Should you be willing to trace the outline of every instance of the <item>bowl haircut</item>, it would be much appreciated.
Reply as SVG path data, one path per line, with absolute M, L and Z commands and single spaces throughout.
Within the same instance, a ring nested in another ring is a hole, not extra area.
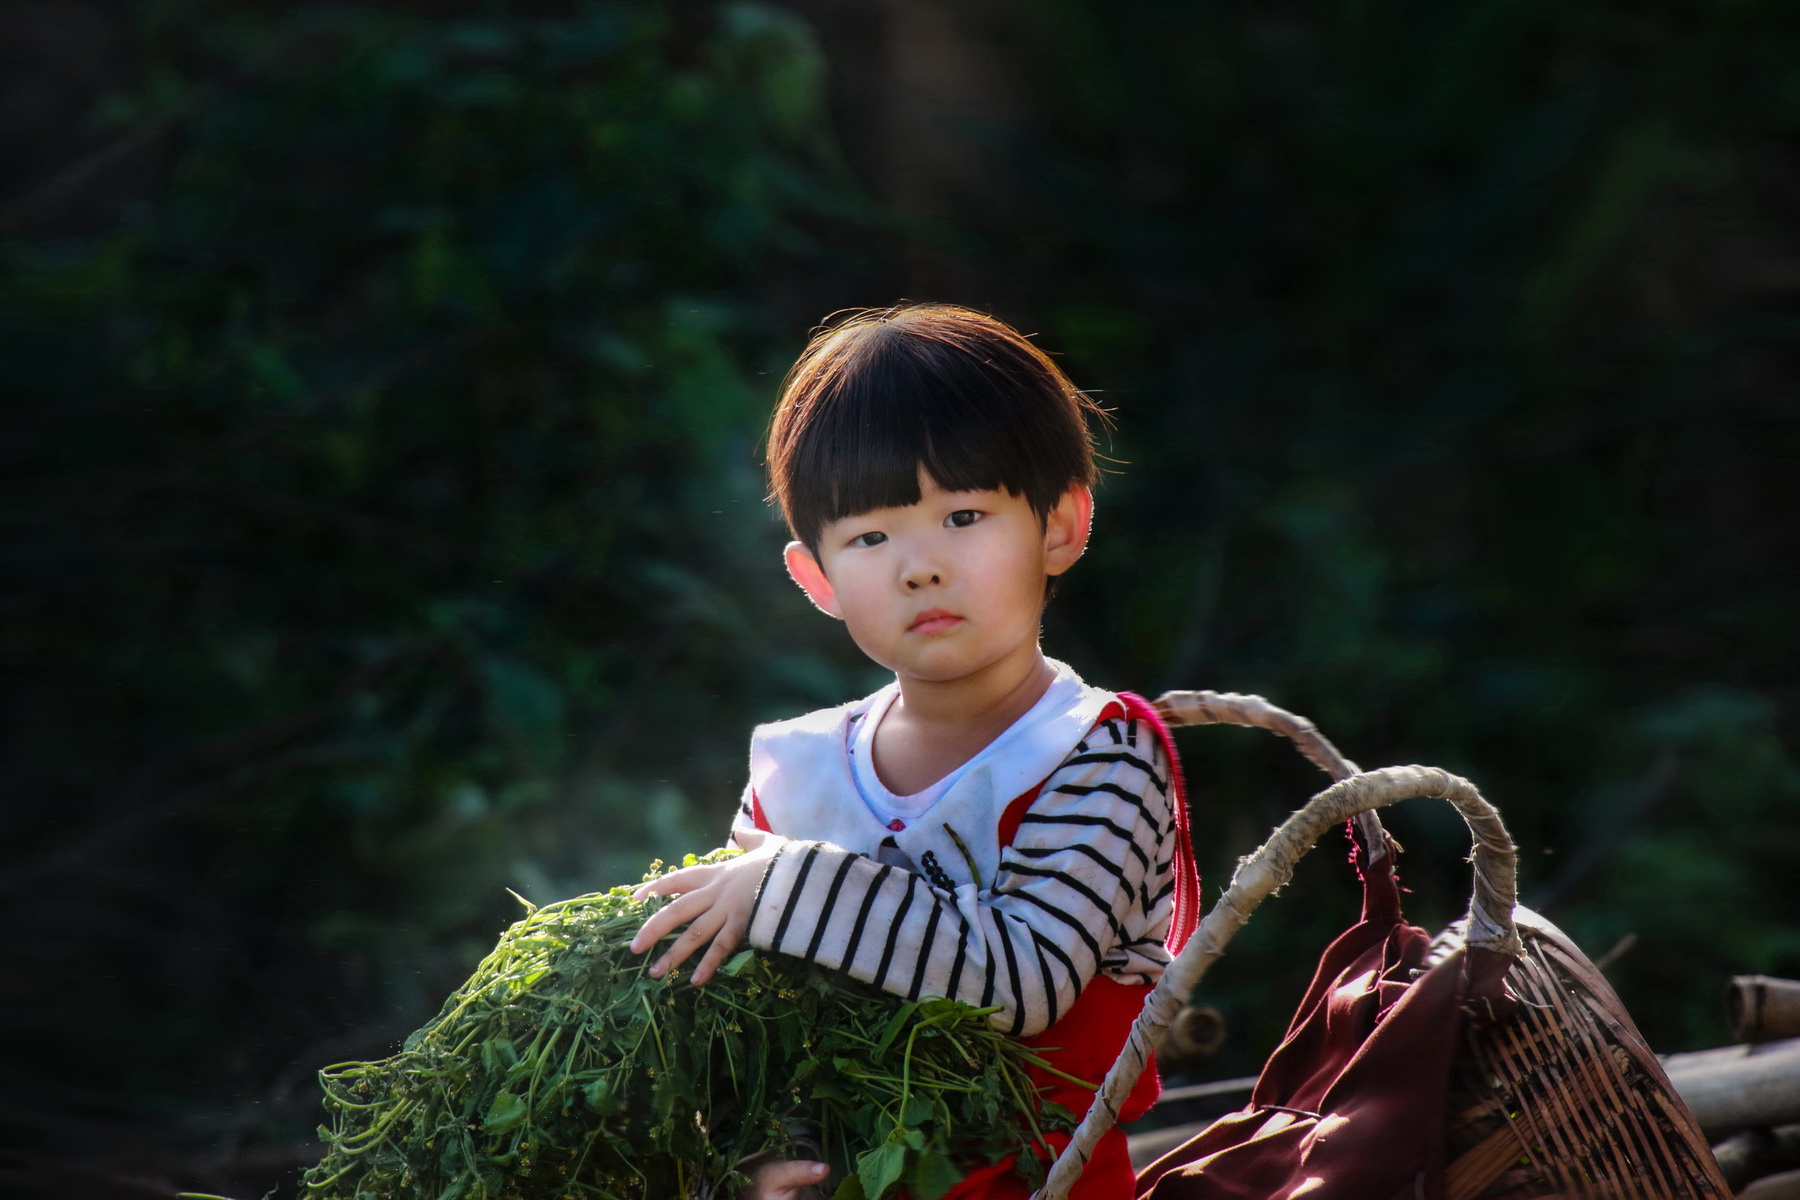
M 852 312 L 817 332 L 788 375 L 772 419 L 768 455 L 773 495 L 794 534 L 816 557 L 821 529 L 832 521 L 877 509 L 918 503 L 920 467 L 946 491 L 1003 489 L 1026 499 L 1042 523 L 1071 484 L 1094 484 L 1096 471 L 1089 413 L 1104 421 L 1104 411 L 1077 389 L 1049 357 L 1015 329 L 986 314 L 951 305 L 919 304 Z

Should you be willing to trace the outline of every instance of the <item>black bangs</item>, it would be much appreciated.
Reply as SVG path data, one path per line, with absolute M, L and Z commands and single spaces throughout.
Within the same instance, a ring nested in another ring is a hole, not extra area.
M 863 326 L 795 433 L 786 462 L 785 506 L 796 536 L 816 552 L 821 529 L 833 521 L 876 509 L 916 504 L 920 499 L 919 468 L 947 491 L 1002 489 L 1023 497 L 1043 521 L 1070 484 L 1091 482 L 1091 442 L 1079 401 L 1065 379 L 1032 347 L 995 339 L 969 344 L 937 338 L 897 323 Z

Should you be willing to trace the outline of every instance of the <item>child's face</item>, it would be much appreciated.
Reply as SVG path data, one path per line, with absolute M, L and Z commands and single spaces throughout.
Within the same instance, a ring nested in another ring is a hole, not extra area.
M 921 470 L 921 500 L 913 505 L 876 510 L 830 523 L 821 532 L 816 560 L 800 543 L 788 546 L 789 571 L 820 609 L 844 620 L 854 641 L 871 659 L 903 676 L 934 682 L 957 681 L 1016 656 L 1035 656 L 1046 577 L 1066 571 L 1085 547 L 1092 500 L 1086 487 L 1072 487 L 1042 525 L 1025 498 L 1002 491 L 946 492 Z

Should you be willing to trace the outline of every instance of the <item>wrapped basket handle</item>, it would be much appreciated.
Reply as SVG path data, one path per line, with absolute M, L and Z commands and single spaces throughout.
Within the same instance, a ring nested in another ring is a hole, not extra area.
M 1123 1049 L 1070 1142 L 1057 1159 L 1035 1200 L 1064 1200 L 1102 1136 L 1115 1124 L 1120 1106 L 1141 1075 L 1156 1044 L 1179 1008 L 1260 902 L 1290 880 L 1294 866 L 1324 832 L 1340 822 L 1414 796 L 1446 798 L 1463 816 L 1474 838 L 1474 877 L 1467 945 L 1512 957 L 1522 948 L 1511 917 L 1516 900 L 1516 852 L 1498 813 L 1467 780 L 1434 767 L 1396 766 L 1352 775 L 1331 785 L 1290 816 L 1256 852 L 1241 860 L 1228 888 L 1151 991 Z
M 1359 771 L 1309 720 L 1272 704 L 1261 696 L 1207 691 L 1170 691 L 1157 698 L 1152 704 L 1170 725 L 1232 724 L 1266 729 L 1291 739 L 1302 754 L 1335 780 L 1347 778 Z
M 1233 724 L 1267 729 L 1291 740 L 1302 754 L 1335 781 L 1357 774 L 1360 768 L 1348 758 L 1307 719 L 1275 705 L 1259 695 L 1202 691 L 1168 691 L 1152 703 L 1169 725 Z M 1378 815 L 1371 809 L 1354 817 L 1370 863 L 1378 861 L 1388 852 L 1388 842 Z

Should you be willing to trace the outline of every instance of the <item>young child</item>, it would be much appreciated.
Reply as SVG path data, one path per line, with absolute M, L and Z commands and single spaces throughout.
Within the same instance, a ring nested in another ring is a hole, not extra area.
M 1095 468 L 1087 417 L 1096 410 L 1044 353 L 1006 324 L 964 308 L 919 305 L 856 315 L 817 336 L 787 378 L 772 424 L 769 455 L 774 492 L 795 537 L 784 553 L 789 574 L 819 609 L 843 621 L 860 650 L 895 674 L 895 682 L 856 702 L 757 728 L 752 739 L 750 777 L 731 836 L 747 852 L 723 864 L 674 871 L 641 891 L 680 896 L 647 921 L 632 944 L 641 953 L 683 924 L 688 927 L 650 969 L 658 977 L 703 950 L 691 979 L 703 985 L 738 944 L 805 957 L 908 998 L 941 995 L 998 1009 L 995 1026 L 1032 1044 L 1060 1070 L 1098 1083 L 1112 1064 L 1148 991 L 1195 922 L 1197 896 L 1179 771 L 1166 729 L 1140 698 L 1096 689 L 1039 651 L 1039 623 L 1051 580 L 1079 559 L 1088 539 Z M 1133 1187 L 1123 1134 L 1114 1130 L 1085 1171 L 1076 1198 L 1121 1200 Z M 948 1194 L 954 1200 L 1023 1200 L 1030 1191 L 1005 1162 L 975 1171 Z M 757 1195 L 774 1198 L 824 1173 L 812 1164 L 786 1163 L 760 1174 Z M 1093 1093 L 1045 1073 L 1050 1098 L 1081 1114 Z M 1158 1093 L 1151 1070 L 1121 1117 L 1141 1115 Z

